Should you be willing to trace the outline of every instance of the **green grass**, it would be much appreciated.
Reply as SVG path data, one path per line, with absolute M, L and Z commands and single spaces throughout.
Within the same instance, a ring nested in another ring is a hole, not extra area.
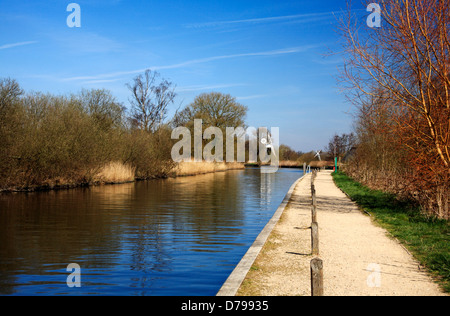
M 415 257 L 437 280 L 446 292 L 450 294 L 450 229 L 449 222 L 444 220 L 440 220 L 422 215 L 418 206 L 411 202 L 405 201 L 400 201 L 393 195 L 380 191 L 372 190 L 358 183 L 343 173 L 333 173 L 334 182 L 355 201 L 361 208 L 370 213 L 376 223 L 387 230 L 404 245 Z

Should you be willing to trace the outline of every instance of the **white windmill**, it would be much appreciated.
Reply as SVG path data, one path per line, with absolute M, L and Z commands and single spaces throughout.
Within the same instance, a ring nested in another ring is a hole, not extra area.
M 276 158 L 276 153 L 274 148 L 272 139 L 270 135 L 268 135 L 267 138 L 268 139 L 264 138 L 261 139 L 261 143 L 266 146 L 266 150 L 268 151 L 269 155 L 273 153 Z
M 322 150 L 318 150 L 320 151 L 316 151 L 316 156 L 315 154 L 314 158 L 318 157 L 321 162 L 321 156 Z

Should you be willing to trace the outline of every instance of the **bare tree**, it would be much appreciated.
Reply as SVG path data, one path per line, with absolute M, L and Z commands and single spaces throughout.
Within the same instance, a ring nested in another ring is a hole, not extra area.
M 371 29 L 366 25 L 358 25 L 358 20 L 350 9 L 348 17 L 342 24 L 342 33 L 345 39 L 346 61 L 343 76 L 352 100 L 369 115 L 387 112 L 394 123 L 393 128 L 396 136 L 393 140 L 404 147 L 408 154 L 407 162 L 414 172 L 408 176 L 416 181 L 416 188 L 426 195 L 430 192 L 437 195 L 428 201 L 428 208 L 440 217 L 448 217 L 450 170 L 450 61 L 449 57 L 450 47 L 450 0 L 379 0 L 383 19 L 382 27 Z M 384 106 L 388 111 L 377 111 Z M 368 4 L 372 1 L 364 1 L 363 6 Z M 370 102 L 377 98 L 381 102 Z M 379 130 L 383 135 L 387 131 Z M 434 211 L 436 200 L 438 205 Z
M 25 92 L 20 88 L 20 86 L 16 80 L 9 78 L 5 78 L 7 79 L 1 79 L 0 82 L 0 113 L 1 115 L 2 111 L 5 111 L 8 106 L 12 106 L 10 104 Z
M 356 145 L 356 139 L 355 134 L 351 133 L 349 134 L 343 134 L 340 136 L 336 134 L 334 135 L 332 139 L 330 139 L 328 146 L 325 150 L 326 151 L 327 151 L 329 155 L 333 156 L 328 158 L 332 159 L 333 157 L 344 158 Z
M 80 102 L 84 110 L 89 115 L 93 118 L 96 123 L 106 130 L 115 127 L 120 127 L 123 122 L 124 106 L 117 101 L 110 91 L 103 89 L 96 89 L 88 90 L 84 89 L 76 96 L 72 96 Z
M 133 98 L 129 100 L 132 106 L 131 112 L 133 123 L 143 130 L 149 132 L 154 132 L 164 120 L 166 118 L 168 107 L 174 100 L 176 96 L 175 87 L 172 82 L 170 82 L 165 79 L 160 79 L 160 74 L 147 69 L 145 73 L 134 78 L 132 84 L 127 84 L 128 89 L 132 92 Z

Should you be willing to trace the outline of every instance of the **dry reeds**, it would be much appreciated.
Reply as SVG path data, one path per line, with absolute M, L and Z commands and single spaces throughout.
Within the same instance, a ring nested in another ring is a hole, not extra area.
M 135 176 L 136 168 L 135 168 L 128 164 L 124 164 L 120 162 L 110 162 L 102 167 L 99 171 L 94 178 L 94 181 L 98 182 L 107 183 L 121 183 L 130 182 L 135 180 Z
M 303 163 L 302 165 L 299 161 L 280 161 L 279 163 L 279 167 L 284 168 L 299 168 L 303 167 Z
M 174 176 L 190 176 L 202 174 L 211 173 L 230 170 L 241 169 L 245 168 L 243 163 L 226 163 L 224 162 L 220 163 L 198 162 L 181 162 L 173 169 Z

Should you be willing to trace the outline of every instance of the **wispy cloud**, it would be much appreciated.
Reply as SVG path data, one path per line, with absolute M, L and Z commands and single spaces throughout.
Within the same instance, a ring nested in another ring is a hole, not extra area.
M 206 63 L 221 60 L 241 58 L 247 57 L 268 56 L 274 56 L 292 54 L 298 53 L 305 52 L 318 46 L 316 45 L 304 45 L 306 46 L 295 47 L 291 48 L 267 51 L 262 52 L 246 53 L 226 55 L 216 56 L 198 59 L 195 59 L 183 62 L 170 65 L 160 66 L 153 66 L 140 69 L 125 71 L 103 74 L 92 76 L 83 76 L 64 78 L 63 81 L 77 81 L 84 80 L 82 81 L 90 80 L 88 81 L 97 80 L 105 80 L 105 79 L 131 75 L 142 73 L 148 69 L 155 71 L 171 69 L 175 69 L 182 68 L 198 64 Z
M 291 21 L 297 21 L 306 20 L 311 23 L 315 19 L 322 19 L 333 16 L 334 12 L 323 12 L 321 13 L 314 13 L 306 14 L 290 15 L 282 16 L 268 17 L 248 19 L 237 20 L 225 21 L 216 21 L 212 22 L 200 23 L 184 24 L 183 27 L 193 29 L 198 28 L 217 27 L 230 26 L 250 24 L 254 24 L 269 23 Z
M 0 46 L 0 50 L 8 49 L 21 46 L 29 45 L 37 43 L 37 41 L 27 41 L 25 42 L 21 42 L 9 44 L 4 45 Z

